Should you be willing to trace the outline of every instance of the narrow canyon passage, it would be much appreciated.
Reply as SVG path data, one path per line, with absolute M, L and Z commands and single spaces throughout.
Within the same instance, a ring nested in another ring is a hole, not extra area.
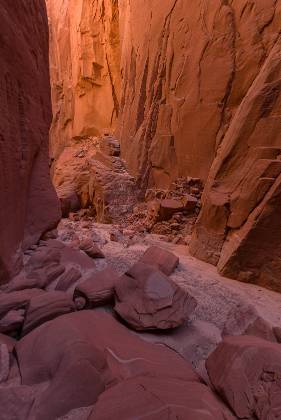
M 233 419 L 266 420 L 281 419 L 281 112 L 281 0 L 191 0 L 0 0 L 0 295 L 0 420 L 131 420 L 135 419 L 228 420 Z

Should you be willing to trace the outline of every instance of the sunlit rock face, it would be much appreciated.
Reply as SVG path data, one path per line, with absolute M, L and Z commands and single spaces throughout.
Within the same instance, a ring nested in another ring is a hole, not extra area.
M 0 164 L 0 283 L 7 282 L 11 276 L 20 269 L 22 260 L 22 251 L 37 241 L 44 232 L 55 227 L 60 217 L 60 213 L 56 196 L 49 177 L 48 158 L 48 132 L 51 120 L 50 86 L 48 64 L 48 30 L 45 4 L 44 0 L 30 0 L 23 5 L 22 0 L 16 0 L 10 1 L 0 0 L 0 10 L 1 20 L 0 35 L 1 39 L 0 46 Z
M 279 279 L 281 274 L 280 223 L 278 210 L 281 200 L 279 191 L 281 166 L 280 111 L 280 36 L 281 0 L 201 1 L 171 0 L 105 1 L 99 0 L 48 0 L 51 35 L 51 57 L 54 118 L 51 134 L 51 157 L 56 159 L 69 141 L 98 135 L 106 128 L 115 129 L 116 138 L 121 142 L 121 156 L 143 191 L 149 186 L 167 188 L 174 179 L 182 176 L 200 177 L 205 184 L 202 208 L 191 242 L 191 251 L 195 256 L 218 266 L 223 274 L 245 281 L 257 283 L 281 291 Z
M 209 170 L 218 149 L 225 137 L 228 144 L 233 136 L 229 130 L 242 102 L 261 70 L 277 38 L 280 27 L 280 1 L 270 0 L 213 1 L 159 0 L 148 1 L 144 0 L 135 1 L 120 0 L 120 8 L 122 40 L 122 90 L 119 134 L 122 147 L 122 152 L 131 170 L 141 178 L 143 185 L 154 184 L 161 186 L 169 185 L 171 179 L 182 175 L 200 177 L 204 180 L 208 179 Z M 276 141 L 277 132 L 272 126 L 272 119 L 263 119 L 262 130 L 269 130 L 267 135 L 260 135 L 259 145 L 270 145 Z M 245 135 L 244 143 L 248 140 L 247 127 L 242 130 Z
M 119 45 L 119 13 L 117 0 L 46 0 L 49 18 L 50 32 L 50 48 L 51 76 L 53 111 L 54 115 L 50 139 L 50 156 L 56 160 L 66 145 L 70 145 L 71 141 L 98 135 L 114 127 L 119 111 L 120 74 L 119 65 L 120 58 Z
M 281 118 L 280 114 L 281 100 L 281 43 L 279 38 L 273 45 L 259 73 L 237 111 L 232 121 L 212 166 L 203 197 L 203 207 L 194 232 L 190 250 L 195 256 L 218 265 L 220 271 L 225 275 L 265 286 L 281 292 L 281 242 L 280 237 L 281 221 L 280 217 L 281 201 L 281 145 L 280 130 Z

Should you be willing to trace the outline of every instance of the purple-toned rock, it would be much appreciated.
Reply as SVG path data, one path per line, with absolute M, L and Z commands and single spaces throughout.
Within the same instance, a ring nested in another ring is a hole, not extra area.
M 116 285 L 115 290 L 116 296 L 114 309 L 120 316 L 124 320 L 133 328 L 137 330 L 152 330 L 159 329 L 163 330 L 177 327 L 183 324 L 189 317 L 194 310 L 197 304 L 195 299 L 169 279 L 165 274 L 151 266 L 138 262 L 127 273 L 120 278 Z
M 31 387 L 24 386 L 11 386 L 7 387 L 0 387 L 0 397 L 1 405 L 0 416 L 0 420 L 28 420 L 30 411 L 34 401 L 34 393 Z
M 146 343 L 130 332 L 110 315 L 101 310 L 87 310 L 62 316 L 39 327 L 23 338 L 16 344 L 16 352 L 21 374 L 23 385 L 47 384 L 44 391 L 38 395 L 32 408 L 31 417 L 42 420 L 55 419 L 66 414 L 72 409 L 89 406 L 95 404 L 99 396 L 105 389 L 125 380 L 139 376 L 156 377 L 164 384 L 170 377 L 186 383 L 201 381 L 190 365 L 174 352 L 165 347 Z
M 275 336 L 277 341 L 280 343 L 281 343 L 281 327 L 274 327 L 273 330 Z
M 79 245 L 79 248 L 83 251 L 90 257 L 94 259 L 97 258 L 105 258 L 104 254 L 102 252 L 98 246 L 94 244 L 91 240 L 83 240 L 85 241 L 81 241 Z
M 25 308 L 27 306 L 31 299 L 33 297 L 44 294 L 45 292 L 39 289 L 28 289 L 26 290 L 19 291 L 8 293 L 1 293 L 0 296 L 0 316 L 4 315 L 11 310 L 16 310 L 21 308 Z
M 12 310 L 10 311 L 0 319 L 0 333 L 11 334 L 20 331 L 24 321 L 25 309 L 19 309 L 17 310 Z
M 109 268 L 104 270 L 96 273 L 89 279 L 79 284 L 76 288 L 74 292 L 74 297 L 83 296 L 86 300 L 86 307 L 88 308 L 108 304 L 114 302 L 114 296 L 115 284 L 119 281 L 119 277 L 116 272 Z
M 210 380 L 216 390 L 232 409 L 239 419 L 250 419 L 255 418 L 260 420 L 275 419 L 280 418 L 281 410 L 281 348 L 280 344 L 272 342 L 255 337 L 254 336 L 243 336 L 227 337 L 207 359 L 206 365 Z
M 57 284 L 55 290 L 60 291 L 66 291 L 78 281 L 81 277 L 81 273 L 77 268 L 73 267 L 72 267 L 66 271 L 61 275 Z
M 54 291 L 50 292 L 47 292 L 42 295 L 37 296 L 31 299 L 26 311 L 25 319 L 22 331 L 22 334 L 25 335 L 35 328 L 46 322 L 55 318 L 62 315 L 66 314 L 75 310 L 75 306 L 71 297 L 67 293 L 58 291 Z
M 6 335 L 0 333 L 0 344 L 6 344 L 10 353 L 12 352 L 16 344 L 16 340 L 13 338 Z
M 8 346 L 5 344 L 0 344 L 0 384 L 1 384 L 7 380 L 9 375 L 10 369 L 10 356 Z
M 234 418 L 223 405 L 219 402 L 214 394 L 208 387 L 203 384 L 191 382 L 185 382 L 172 378 L 165 380 L 143 376 L 138 377 L 126 380 L 104 392 L 99 398 L 92 411 L 89 420 L 115 420 L 117 417 L 123 420 L 141 419 L 158 420 L 180 419 L 185 420 L 229 420 Z
M 179 263 L 179 258 L 172 253 L 162 248 L 155 246 L 150 246 L 146 251 L 140 259 L 139 261 L 142 263 L 154 266 L 168 276 L 175 270 Z

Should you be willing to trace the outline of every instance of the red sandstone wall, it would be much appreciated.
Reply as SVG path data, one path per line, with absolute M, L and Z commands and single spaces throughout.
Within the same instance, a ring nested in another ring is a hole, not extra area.
M 50 181 L 48 166 L 48 132 L 51 119 L 50 91 L 48 61 L 48 32 L 45 5 L 44 0 L 0 0 L 1 25 L 0 30 L 0 181 L 0 283 L 8 280 L 9 276 L 17 271 L 21 264 L 22 250 L 37 241 L 43 232 L 54 227 L 59 219 L 60 214 L 56 195 Z

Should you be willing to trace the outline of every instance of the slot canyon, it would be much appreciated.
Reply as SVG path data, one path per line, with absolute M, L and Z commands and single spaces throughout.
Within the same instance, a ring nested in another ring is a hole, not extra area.
M 235 420 L 281 420 L 281 0 L 0 0 L 0 350 L 0 420 Z

